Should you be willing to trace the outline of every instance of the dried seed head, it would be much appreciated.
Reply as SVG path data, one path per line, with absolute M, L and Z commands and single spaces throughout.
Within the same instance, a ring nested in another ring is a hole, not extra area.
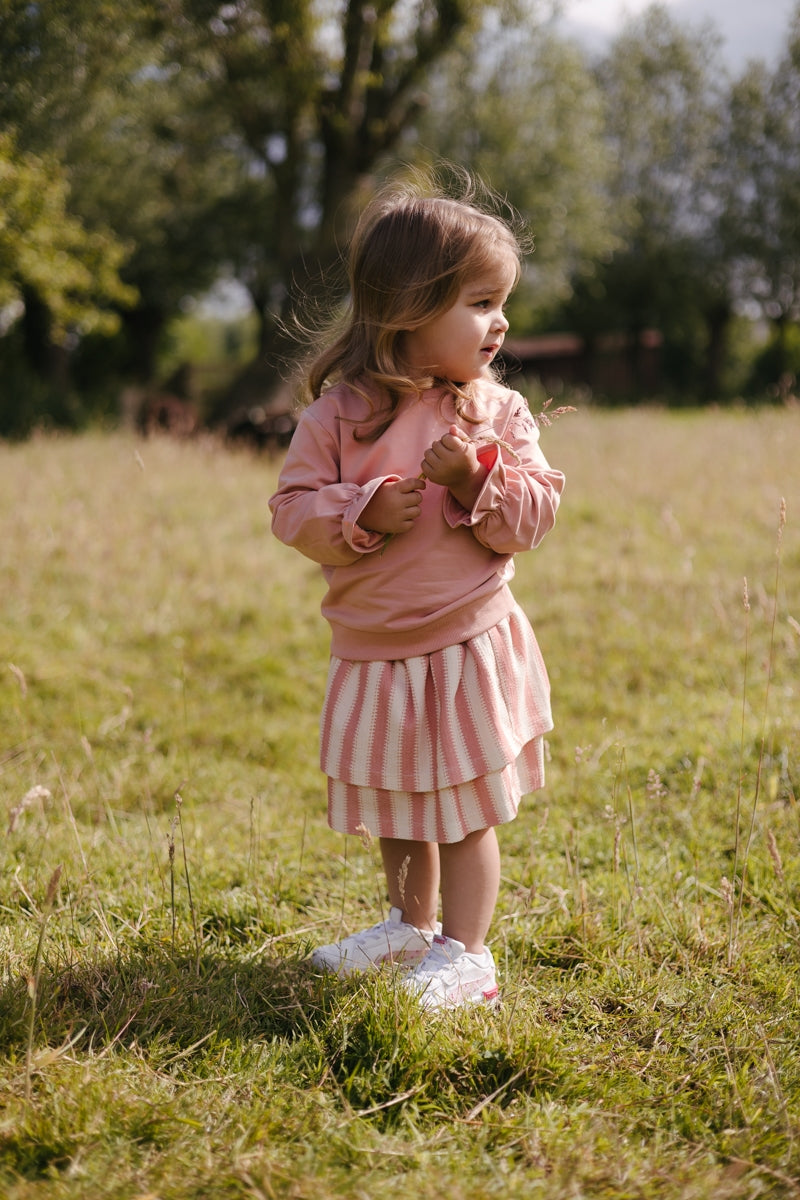
M 178 823 L 178 817 L 176 816 L 170 820 L 170 830 L 167 835 L 168 847 L 168 857 L 170 864 L 173 864 L 175 856 L 175 830 Z
M 698 759 L 692 784 L 692 799 L 696 798 L 699 793 L 701 785 L 703 773 L 705 766 L 705 760 L 702 756 Z
M 398 872 L 397 882 L 400 895 L 404 909 L 406 904 L 405 887 L 411 860 L 411 856 L 407 855 L 403 861 Z
M 667 794 L 667 790 L 662 781 L 661 777 L 653 768 L 648 773 L 646 788 L 647 794 L 650 799 L 655 801 L 663 799 Z
M 8 668 L 19 684 L 20 690 L 23 697 L 27 696 L 27 682 L 23 671 L 13 663 L 9 663 Z
M 30 789 L 10 812 L 7 833 L 9 834 L 13 833 L 21 816 L 34 803 L 38 800 L 45 801 L 51 799 L 51 793 L 47 788 L 37 785 Z
M 50 908 L 53 904 L 58 891 L 58 887 L 63 868 L 60 864 L 53 872 L 49 881 L 45 899 L 45 908 Z
M 746 613 L 750 613 L 750 607 L 747 577 L 744 577 L 743 582 L 743 606 Z
M 371 832 L 363 822 L 357 825 L 355 831 L 359 836 L 365 850 L 369 850 L 372 842 L 372 836 Z
M 766 835 L 768 850 L 774 866 L 776 874 L 782 883 L 784 881 L 784 871 L 781 857 L 773 831 L 769 828 Z
M 552 396 L 544 403 L 540 412 L 533 415 L 534 422 L 540 427 L 549 427 L 554 421 L 564 414 L 577 411 L 575 407 L 567 405 L 563 406 L 551 411 L 548 411 L 553 401 Z

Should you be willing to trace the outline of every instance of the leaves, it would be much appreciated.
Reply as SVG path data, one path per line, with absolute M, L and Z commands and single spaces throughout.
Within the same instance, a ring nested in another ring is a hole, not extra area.
M 27 287 L 37 292 L 49 307 L 53 320 L 53 339 L 63 342 L 71 328 L 84 333 L 92 331 L 115 332 L 119 319 L 109 305 L 134 303 L 137 293 L 121 281 L 119 273 L 127 251 L 108 231 L 90 231 L 67 212 L 68 189 L 63 173 L 54 161 L 19 152 L 9 134 L 0 134 L 0 303 L 11 304 L 20 298 Z

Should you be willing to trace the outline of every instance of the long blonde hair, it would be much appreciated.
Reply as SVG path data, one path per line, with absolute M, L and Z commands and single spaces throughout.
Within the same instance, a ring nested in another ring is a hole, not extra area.
M 463 285 L 495 261 L 499 252 L 512 253 L 519 270 L 522 254 L 521 240 L 506 221 L 474 203 L 474 193 L 462 199 L 423 194 L 418 186 L 392 186 L 379 193 L 362 214 L 349 247 L 348 267 L 349 297 L 346 310 L 329 344 L 311 360 L 306 372 L 306 400 L 313 400 L 326 388 L 342 380 L 365 396 L 374 419 L 367 430 L 353 432 L 358 439 L 375 440 L 390 426 L 402 398 L 442 384 L 454 395 L 457 414 L 469 420 L 470 385 L 451 380 L 414 377 L 403 360 L 401 335 L 434 319 L 453 306 Z

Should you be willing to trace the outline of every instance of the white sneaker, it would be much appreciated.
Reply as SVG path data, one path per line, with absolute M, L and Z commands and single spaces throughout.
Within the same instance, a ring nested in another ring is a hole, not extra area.
M 358 933 L 351 935 L 336 943 L 318 947 L 311 953 L 311 961 L 316 967 L 344 976 L 378 967 L 385 963 L 392 963 L 412 965 L 420 962 L 429 953 L 435 932 L 422 930 L 402 920 L 402 910 L 392 906 L 388 919 Z
M 418 996 L 422 1008 L 457 1008 L 465 1004 L 487 1004 L 493 1008 L 498 1002 L 499 992 L 491 950 L 484 949 L 482 954 L 468 954 L 463 942 L 458 942 L 455 937 L 436 935 L 430 952 L 403 980 L 403 986 Z
M 494 959 L 487 948 L 480 954 L 468 953 L 463 943 L 455 939 L 438 935 L 433 938 L 433 944 L 430 952 L 417 967 L 406 976 L 401 985 L 417 995 L 420 1003 L 426 1009 L 452 1008 L 475 1003 L 493 1006 L 498 1002 L 499 992 L 496 980 Z

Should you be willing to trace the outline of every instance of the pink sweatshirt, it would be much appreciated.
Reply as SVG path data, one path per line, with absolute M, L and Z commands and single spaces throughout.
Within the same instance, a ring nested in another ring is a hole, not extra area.
M 564 483 L 564 474 L 551 468 L 539 448 L 539 432 L 522 395 L 488 381 L 480 383 L 476 410 L 470 414 L 483 418 L 478 426 L 456 418 L 451 395 L 438 389 L 403 401 L 389 429 L 375 442 L 354 440 L 353 429 L 366 427 L 368 409 L 365 400 L 343 383 L 327 391 L 303 412 L 288 451 L 275 494 L 269 500 L 274 535 L 321 565 L 328 587 L 321 609 L 332 630 L 331 653 L 343 659 L 392 660 L 430 653 L 485 632 L 508 614 L 516 604 L 507 584 L 514 574 L 513 554 L 535 547 L 553 526 Z M 472 440 L 488 443 L 480 458 L 491 467 L 471 513 L 460 506 L 447 489 L 429 482 L 422 492 L 422 513 L 409 532 L 390 538 L 360 529 L 358 518 L 382 482 L 418 476 L 425 451 L 457 423 Z M 512 449 L 495 445 L 499 439 Z

